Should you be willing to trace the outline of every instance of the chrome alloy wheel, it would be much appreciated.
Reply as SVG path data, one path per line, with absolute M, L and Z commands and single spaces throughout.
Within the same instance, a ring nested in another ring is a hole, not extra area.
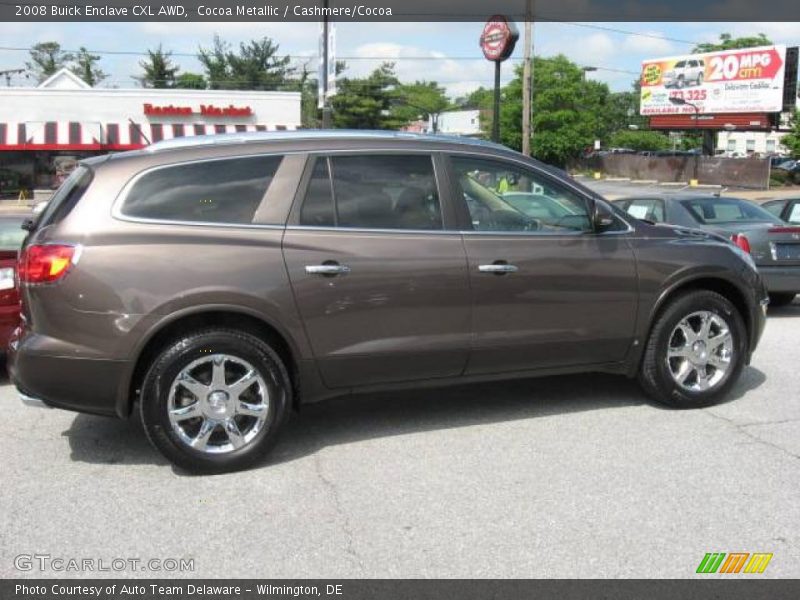
M 672 377 L 682 388 L 695 392 L 705 391 L 713 388 L 723 380 L 731 367 L 734 351 L 734 340 L 728 323 L 718 314 L 707 311 L 698 311 L 690 314 L 682 319 L 671 332 L 667 354 L 667 364 Z
M 193 361 L 178 374 L 171 386 L 168 399 L 168 415 L 173 430 L 184 444 L 195 450 L 207 453 L 226 453 L 244 447 L 253 440 L 265 425 L 269 412 L 269 393 L 264 380 L 252 365 L 240 358 L 225 354 L 214 354 Z

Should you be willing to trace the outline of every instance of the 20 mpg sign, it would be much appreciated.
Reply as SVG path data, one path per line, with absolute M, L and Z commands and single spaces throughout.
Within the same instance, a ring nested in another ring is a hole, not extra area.
M 642 65 L 641 82 L 641 115 L 652 115 L 694 113 L 694 108 L 689 105 L 675 105 L 669 101 L 669 97 L 680 97 L 696 106 L 700 113 L 707 113 L 780 112 L 782 108 L 786 50 L 786 46 L 768 46 L 763 47 L 645 60 Z

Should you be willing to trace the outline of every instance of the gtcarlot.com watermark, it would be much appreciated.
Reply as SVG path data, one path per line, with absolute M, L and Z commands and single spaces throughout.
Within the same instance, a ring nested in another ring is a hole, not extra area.
M 14 566 L 18 571 L 63 572 L 195 572 L 194 558 L 152 558 L 130 557 L 73 557 L 55 556 L 44 553 L 20 554 L 14 557 Z

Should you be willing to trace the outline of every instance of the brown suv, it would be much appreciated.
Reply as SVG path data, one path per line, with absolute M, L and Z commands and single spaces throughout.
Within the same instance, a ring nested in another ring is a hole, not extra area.
M 704 406 L 722 397 L 735 382 L 759 340 L 765 321 L 766 293 L 749 256 L 727 241 L 687 229 L 652 225 L 632 219 L 562 173 L 502 147 L 477 141 L 387 133 L 295 133 L 222 136 L 160 143 L 145 150 L 85 160 L 64 184 L 31 229 L 19 263 L 24 322 L 9 347 L 9 371 L 25 402 L 126 418 L 137 400 L 149 439 L 175 464 L 191 470 L 222 471 L 246 466 L 265 454 L 293 406 L 355 391 L 588 371 L 613 372 L 639 378 L 646 391 L 660 401 L 680 407 Z

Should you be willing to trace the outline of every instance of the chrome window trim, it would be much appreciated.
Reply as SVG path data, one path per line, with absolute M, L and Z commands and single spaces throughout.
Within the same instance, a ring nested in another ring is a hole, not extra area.
M 394 234 L 411 234 L 418 235 L 422 234 L 445 235 L 451 235 L 456 236 L 461 234 L 459 230 L 431 229 L 402 229 L 372 228 L 364 228 L 324 226 L 289 225 L 284 228 L 288 231 L 308 231 L 352 233 L 371 233 Z

